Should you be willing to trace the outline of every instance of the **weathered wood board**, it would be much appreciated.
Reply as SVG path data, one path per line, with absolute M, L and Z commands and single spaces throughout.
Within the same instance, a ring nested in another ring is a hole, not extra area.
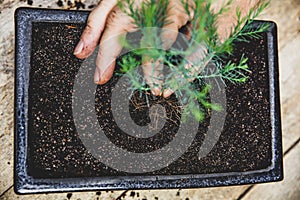
M 299 143 L 293 146 L 300 138 L 300 103 L 300 93 L 298 88 L 300 84 L 300 59 L 299 55 L 300 37 L 300 0 L 289 0 L 285 1 L 277 0 L 271 0 L 270 6 L 259 19 L 271 20 L 276 22 L 278 26 L 279 42 L 279 53 L 281 88 L 282 120 L 284 151 L 293 147 L 286 155 L 284 159 L 285 165 L 285 179 L 282 183 L 262 184 L 254 186 L 244 195 L 244 192 L 251 186 L 241 186 L 199 189 L 183 190 L 174 190 L 128 191 L 100 192 L 102 193 L 90 192 L 70 193 L 28 195 L 24 196 L 19 196 L 15 194 L 12 187 L 13 185 L 13 123 L 14 67 L 14 11 L 17 7 L 24 6 L 28 6 L 26 1 L 8 0 L 0 1 L 0 85 L 0 199 L 104 199 L 115 199 L 122 196 L 126 199 L 189 199 L 238 199 L 242 195 L 244 199 L 286 199 L 299 199 L 299 173 Z M 33 6 L 37 7 L 41 5 L 45 7 L 57 8 L 55 1 L 37 0 L 33 0 Z

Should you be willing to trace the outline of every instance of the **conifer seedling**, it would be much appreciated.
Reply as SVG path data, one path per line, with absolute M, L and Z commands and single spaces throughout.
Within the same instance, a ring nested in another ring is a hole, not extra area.
M 184 100 L 182 103 L 185 108 L 182 114 L 183 119 L 188 115 L 192 114 L 199 121 L 203 120 L 204 116 L 204 110 L 200 110 L 195 109 L 195 102 L 199 103 L 203 109 L 211 109 L 216 110 L 225 109 L 209 101 L 209 93 L 211 86 L 206 80 L 217 78 L 222 81 L 222 84 L 241 84 L 247 81 L 250 72 L 247 62 L 248 58 L 244 56 L 241 57 L 239 62 L 225 61 L 228 56 L 232 54 L 235 42 L 247 42 L 252 38 L 259 38 L 261 33 L 268 29 L 268 24 L 263 24 L 257 27 L 252 26 L 253 20 L 267 7 L 269 2 L 263 2 L 257 7 L 252 9 L 247 13 L 246 17 L 242 17 L 240 9 L 236 9 L 237 23 L 230 35 L 225 41 L 221 41 L 217 33 L 216 21 L 218 17 L 227 11 L 232 2 L 230 1 L 224 5 L 217 13 L 213 13 L 211 8 L 212 2 L 209 0 L 196 0 L 193 9 L 194 13 L 194 17 L 187 26 L 189 31 L 190 38 L 181 38 L 177 45 L 173 45 L 170 49 L 164 50 L 162 46 L 161 36 L 163 26 L 170 22 L 166 14 L 168 8 L 169 0 L 148 0 L 144 1 L 139 9 L 135 9 L 134 0 L 127 0 L 123 1 L 119 1 L 119 6 L 125 13 L 131 17 L 143 37 L 138 44 L 133 44 L 126 38 L 119 39 L 125 49 L 130 49 L 130 53 L 123 55 L 119 64 L 121 67 L 121 73 L 129 78 L 132 91 L 139 91 L 142 95 L 148 93 L 151 89 L 138 67 L 142 65 L 142 57 L 146 55 L 148 59 L 163 63 L 164 71 L 162 90 L 170 88 L 174 91 L 174 95 Z M 194 59 L 190 62 L 190 55 L 197 51 L 201 52 L 199 59 Z M 181 0 L 188 15 L 191 11 L 187 0 Z M 214 69 L 206 68 L 209 63 L 213 63 Z M 162 77 L 152 77 L 159 79 Z

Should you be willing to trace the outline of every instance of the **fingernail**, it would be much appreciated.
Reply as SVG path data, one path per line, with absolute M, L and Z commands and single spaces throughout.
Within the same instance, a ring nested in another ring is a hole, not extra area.
M 98 84 L 102 85 L 107 83 L 113 76 L 116 63 L 116 60 L 115 60 L 106 66 L 108 67 L 103 67 L 103 64 L 99 64 L 99 62 L 96 62 L 96 69 L 94 77 L 95 82 L 97 80 L 98 80 L 97 83 Z
M 99 75 L 100 76 L 96 79 L 94 79 L 95 84 L 100 85 L 104 84 L 103 81 L 104 81 L 103 78 Z
M 161 94 L 161 92 L 159 88 L 155 88 L 151 90 L 151 93 L 155 96 L 160 96 Z
M 76 46 L 73 54 L 75 55 L 80 54 L 83 49 L 84 45 L 83 41 L 81 39 L 78 44 Z
M 96 85 L 102 85 L 102 83 L 100 79 L 98 82 L 95 82 Z
M 102 85 L 106 83 L 106 82 L 103 78 L 99 77 L 99 78 L 96 82 L 95 80 L 95 84 L 100 85 Z
M 163 91 L 163 96 L 164 98 L 168 98 L 170 96 L 174 93 L 174 91 L 170 89 L 167 89 Z
M 94 75 L 94 83 L 98 85 L 99 84 L 101 80 L 100 69 L 97 67 L 96 67 Z
M 110 79 L 110 78 L 103 76 L 101 77 L 100 77 L 98 81 L 95 83 L 98 85 L 103 85 L 107 83 Z
M 99 84 L 100 80 L 100 77 L 96 77 L 98 78 L 94 77 L 94 82 L 95 84 Z

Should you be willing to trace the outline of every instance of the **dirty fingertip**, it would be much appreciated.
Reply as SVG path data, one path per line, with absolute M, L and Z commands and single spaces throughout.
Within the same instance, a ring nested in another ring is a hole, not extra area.
M 106 84 L 112 77 L 114 72 L 115 66 L 116 61 L 114 61 L 107 66 L 109 67 L 103 67 L 103 65 L 98 65 L 96 68 L 94 76 L 94 82 L 96 82 L 96 84 L 101 85 Z
M 160 96 L 161 94 L 161 89 L 160 89 L 156 87 L 156 88 L 151 89 L 151 93 L 155 96 Z
M 99 84 L 101 82 L 100 79 L 101 78 L 100 69 L 98 68 L 95 69 L 94 78 L 94 82 L 95 84 Z
M 174 91 L 170 89 L 167 89 L 163 91 L 163 95 L 161 95 L 165 98 L 167 98 L 171 96 L 174 92 Z
M 76 46 L 73 53 L 75 55 L 77 55 L 81 53 L 83 49 L 84 45 L 83 41 L 81 39 Z

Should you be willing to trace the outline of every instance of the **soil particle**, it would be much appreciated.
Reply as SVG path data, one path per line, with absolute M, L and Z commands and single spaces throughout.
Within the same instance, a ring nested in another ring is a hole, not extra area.
M 130 194 L 130 197 L 134 197 L 135 196 L 135 192 L 132 191 Z
M 68 193 L 67 196 L 68 199 L 71 199 L 72 195 L 72 193 Z
M 65 1 L 67 0 L 57 0 L 59 1 L 55 1 L 56 5 L 61 8 L 67 9 L 76 8 L 77 10 L 81 9 L 85 9 L 86 8 L 86 4 L 84 3 L 80 0 L 76 1 L 72 0 Z M 29 5 L 33 5 L 34 1 L 32 0 L 27 0 L 27 4 Z M 88 7 L 88 9 L 93 9 L 91 8 L 95 7 L 95 4 L 91 2 L 91 3 Z M 43 7 L 45 5 L 39 5 L 39 7 Z
M 33 4 L 33 0 L 27 0 L 27 4 L 30 5 L 32 5 Z
M 58 0 L 57 3 L 58 6 L 61 7 L 63 6 L 63 1 L 62 0 Z

